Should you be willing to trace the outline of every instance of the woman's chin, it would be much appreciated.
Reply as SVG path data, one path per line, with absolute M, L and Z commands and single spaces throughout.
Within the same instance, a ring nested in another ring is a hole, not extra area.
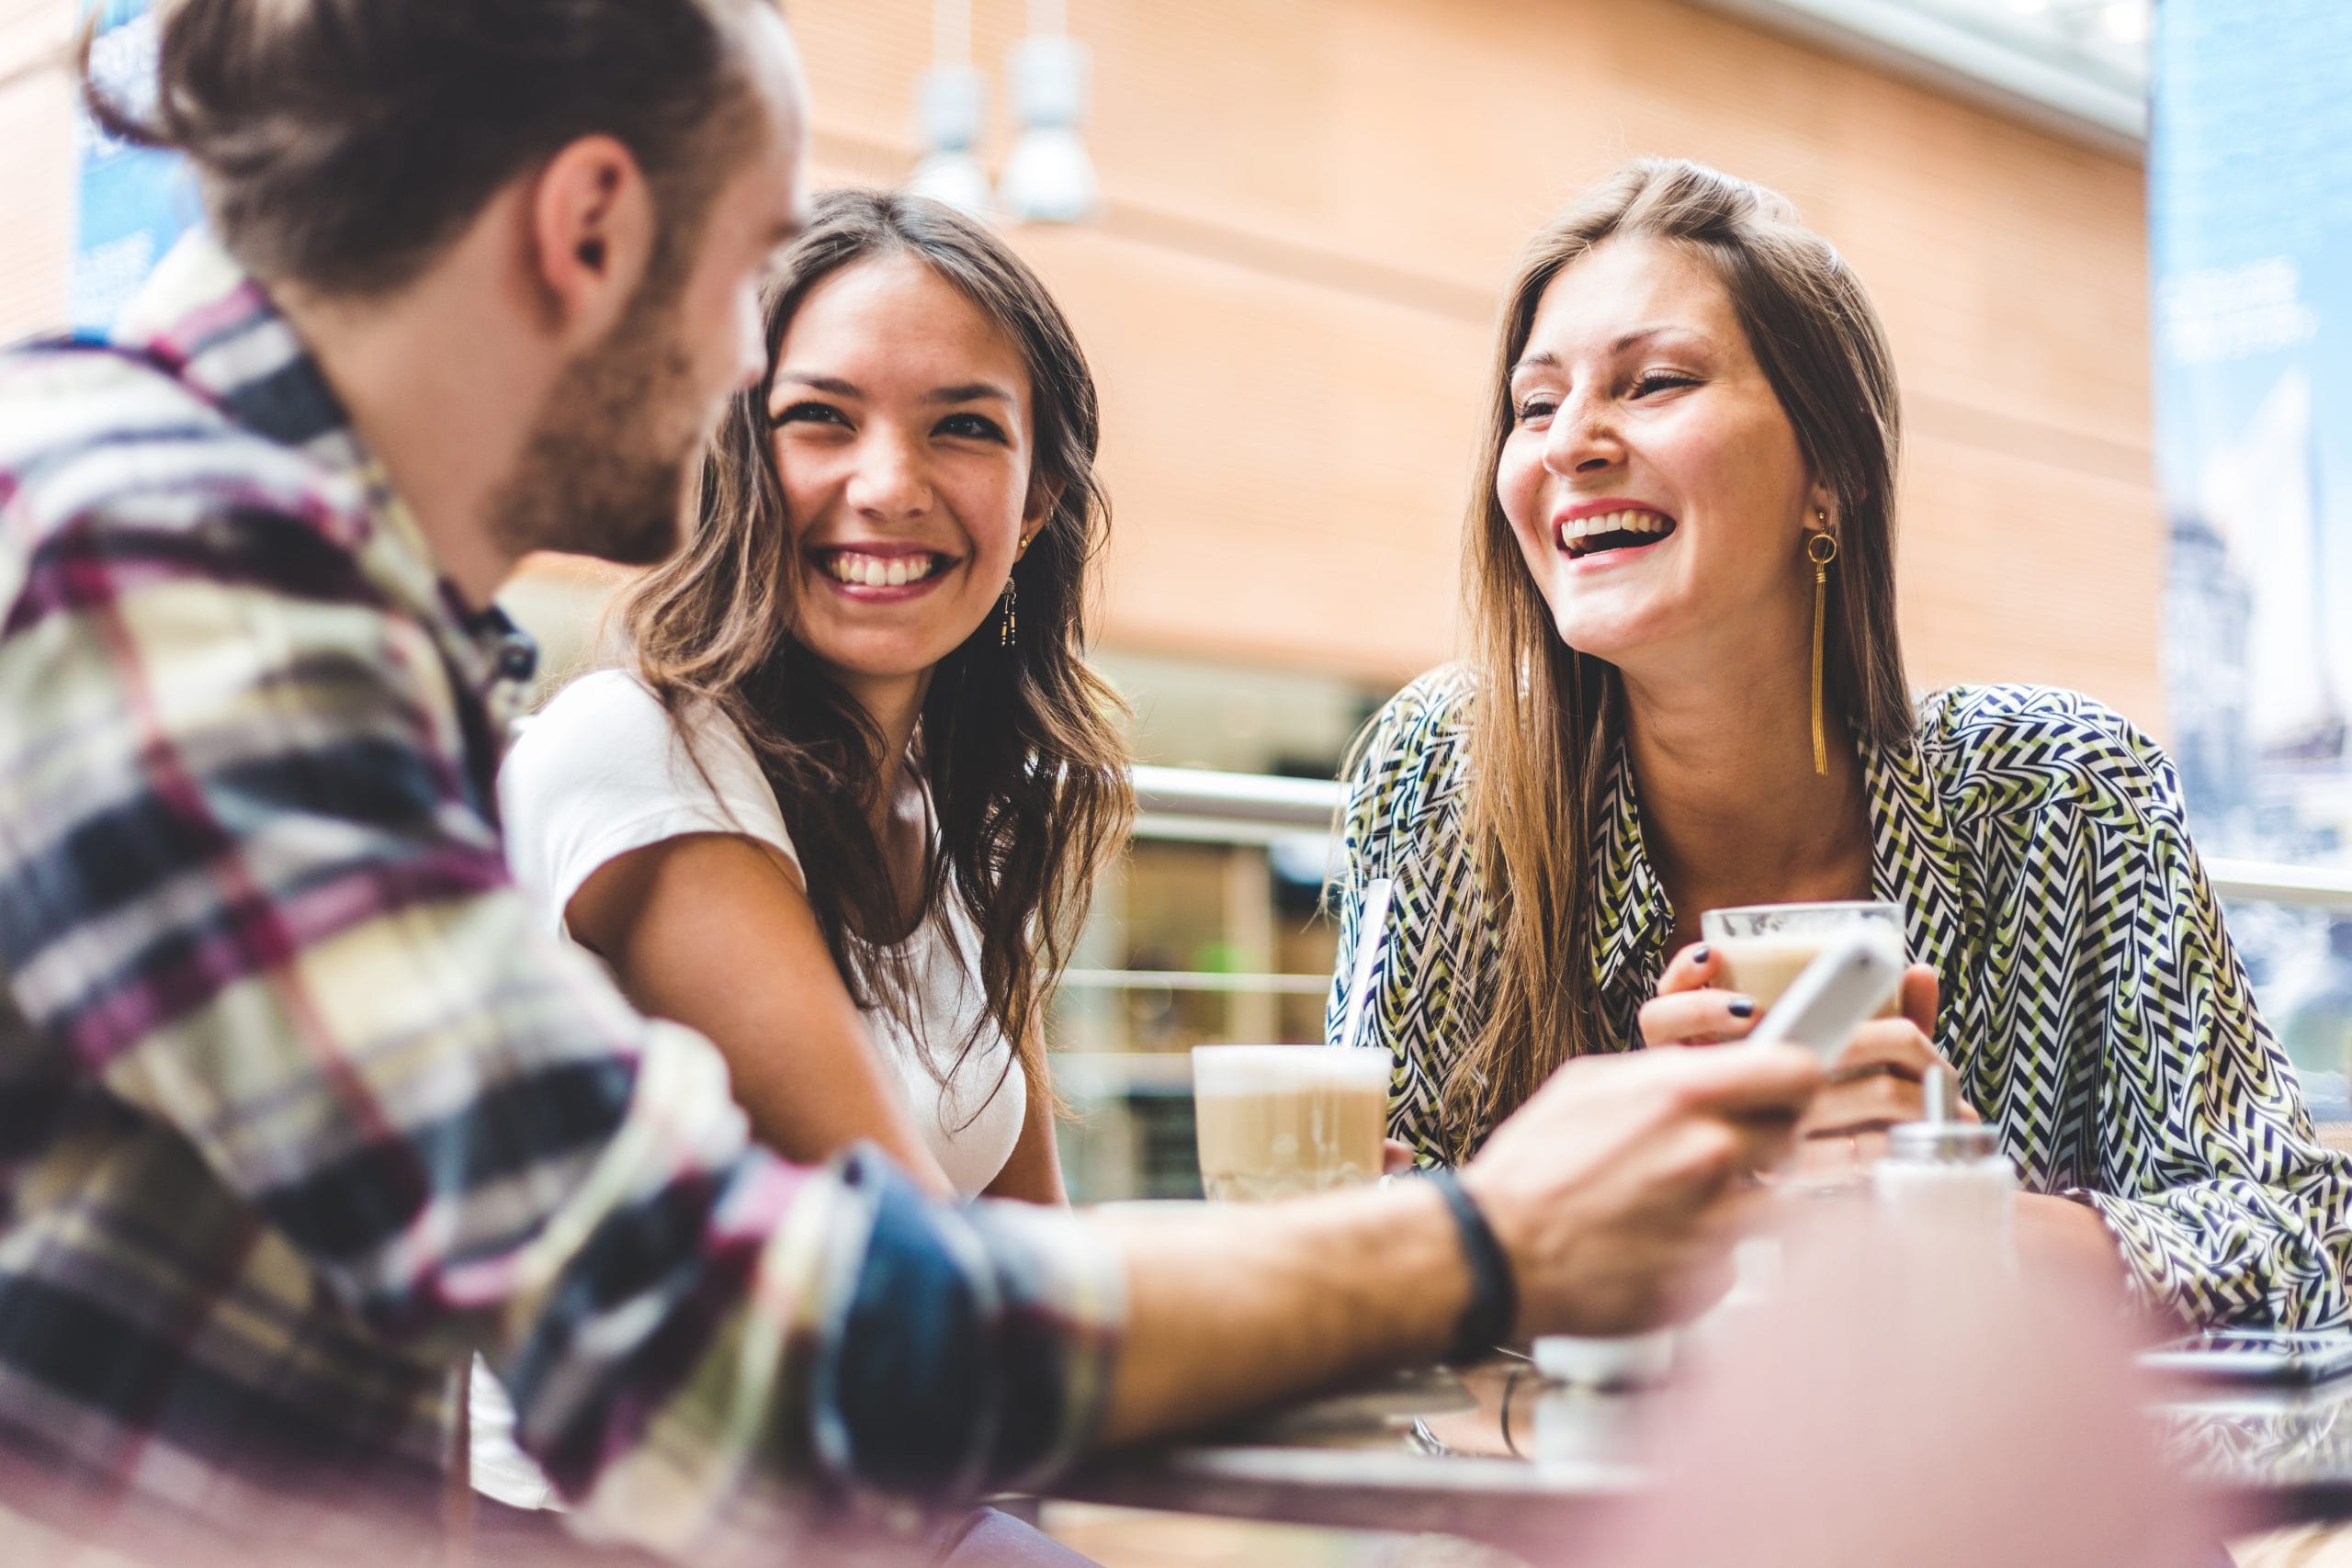
M 1646 627 L 1628 627 L 1622 621 L 1570 613 L 1555 615 L 1555 628 L 1562 643 L 1580 655 L 1620 665 L 1629 657 L 1638 659 L 1643 649 L 1657 639 Z
M 1546 586 L 1545 597 L 1556 633 L 1564 644 L 1586 655 L 1618 664 L 1670 649 L 1708 621 L 1674 585 L 1557 578 Z
M 966 639 L 926 637 L 913 639 L 900 635 L 862 636 L 854 634 L 846 637 L 808 637 L 803 642 L 818 661 L 838 679 L 849 683 L 868 684 L 914 679 L 927 674 Z

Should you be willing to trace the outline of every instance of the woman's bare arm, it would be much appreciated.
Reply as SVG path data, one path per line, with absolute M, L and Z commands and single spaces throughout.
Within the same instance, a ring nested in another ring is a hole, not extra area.
M 796 1163 L 817 1163 L 861 1138 L 879 1145 L 928 1191 L 947 1196 L 953 1190 L 895 1093 L 815 920 L 796 870 L 776 852 L 747 838 L 705 833 L 675 838 L 617 856 L 593 873 L 565 908 L 570 932 L 612 965 L 626 994 L 641 1011 L 685 1024 L 709 1038 L 729 1063 L 734 1093 L 760 1142 Z
M 1068 1198 L 1056 1143 L 1052 1092 L 1047 1073 L 1043 1066 L 1043 1028 L 1033 1023 L 1028 1040 L 1022 1045 L 1024 1060 L 1035 1051 L 1042 1066 L 1029 1090 L 1023 1126 L 1012 1156 L 985 1190 L 985 1195 L 1053 1205 L 1067 1205 Z M 1012 1071 L 1023 1070 L 1017 1062 Z

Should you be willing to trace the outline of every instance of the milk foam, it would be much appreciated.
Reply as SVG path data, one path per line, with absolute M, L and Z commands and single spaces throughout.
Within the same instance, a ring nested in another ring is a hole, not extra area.
M 1193 1054 L 1195 1096 L 1307 1092 L 1321 1089 L 1387 1092 L 1390 1064 L 1387 1056 L 1379 1051 L 1332 1046 L 1292 1045 L 1199 1046 Z

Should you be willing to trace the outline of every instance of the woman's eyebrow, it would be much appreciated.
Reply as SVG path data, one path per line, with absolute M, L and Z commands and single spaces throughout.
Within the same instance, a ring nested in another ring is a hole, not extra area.
M 1660 337 L 1682 337 L 1710 350 L 1718 346 L 1716 339 L 1702 329 L 1679 323 L 1656 323 L 1636 328 L 1619 335 L 1611 342 L 1609 351 L 1612 355 L 1622 355 Z M 1514 379 L 1523 372 L 1532 369 L 1556 370 L 1563 365 L 1560 356 L 1549 351 L 1539 351 L 1525 355 L 1511 366 L 1506 379 Z
M 778 370 L 774 379 L 777 384 L 789 382 L 812 389 L 848 399 L 857 399 L 863 395 L 855 385 L 839 378 L 810 372 L 797 371 L 786 368 Z
M 954 403 L 976 400 L 997 400 L 1012 405 L 1015 400 L 1011 392 L 992 383 L 974 382 L 938 388 L 928 394 L 926 400 L 933 403 Z
M 1704 331 L 1694 327 L 1675 323 L 1659 323 L 1635 329 L 1616 338 L 1611 344 L 1612 353 L 1622 353 L 1661 336 L 1679 336 L 1691 339 L 1705 346 L 1715 347 L 1715 340 Z

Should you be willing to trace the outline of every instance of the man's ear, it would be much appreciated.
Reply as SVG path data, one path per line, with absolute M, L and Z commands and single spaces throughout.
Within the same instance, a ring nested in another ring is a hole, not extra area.
M 581 138 L 561 149 L 539 172 L 528 195 L 531 280 L 547 307 L 547 324 L 572 352 L 603 339 L 624 314 L 647 270 L 655 239 L 656 216 L 650 189 L 633 153 L 616 139 L 602 135 Z

